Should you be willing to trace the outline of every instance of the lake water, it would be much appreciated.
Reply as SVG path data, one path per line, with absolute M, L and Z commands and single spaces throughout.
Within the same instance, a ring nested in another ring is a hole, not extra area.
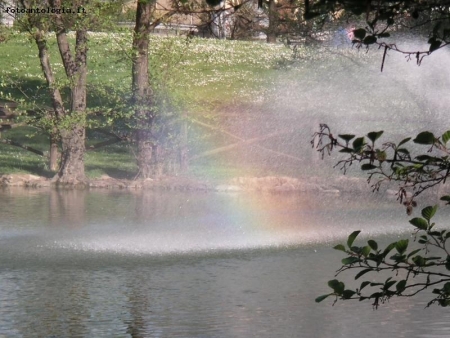
M 319 337 L 323 338 L 346 337 L 449 337 L 450 315 L 446 309 L 435 307 L 424 309 L 428 296 L 394 300 L 374 311 L 369 303 L 350 301 L 331 306 L 331 302 L 314 303 L 316 296 L 329 292 L 326 282 L 331 279 L 343 256 L 331 248 L 357 228 L 383 242 L 409 235 L 408 217 L 397 203 L 371 195 L 318 196 L 294 194 L 280 195 L 253 193 L 163 193 L 134 191 L 58 191 L 7 189 L 0 192 L 0 337 Z M 349 275 L 341 278 L 350 283 L 353 278 Z

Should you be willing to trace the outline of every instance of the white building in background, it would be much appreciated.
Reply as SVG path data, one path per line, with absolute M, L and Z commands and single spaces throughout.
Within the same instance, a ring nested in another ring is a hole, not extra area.
M 11 13 L 7 13 L 6 11 L 8 7 L 15 8 L 18 1 L 14 0 L 0 0 L 0 25 L 3 25 L 8 27 L 12 27 L 14 23 L 15 17 L 15 15 Z

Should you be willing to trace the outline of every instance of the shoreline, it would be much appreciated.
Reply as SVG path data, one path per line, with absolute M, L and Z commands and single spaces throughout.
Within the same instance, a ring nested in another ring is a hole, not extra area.
M 283 176 L 245 177 L 238 177 L 227 180 L 218 180 L 210 181 L 181 176 L 163 177 L 153 179 L 137 180 L 116 179 L 104 174 L 99 178 L 87 180 L 86 186 L 60 185 L 52 184 L 53 179 L 30 174 L 5 174 L 0 176 L 0 188 L 14 187 L 35 188 L 56 188 L 75 189 L 79 188 L 88 189 L 141 190 L 139 189 L 152 190 L 179 191 L 208 191 L 225 192 L 256 191 L 277 193 L 302 192 L 336 194 L 347 192 L 358 192 L 371 191 L 370 186 L 365 178 L 359 178 L 343 176 L 326 179 L 318 177 L 298 178 Z

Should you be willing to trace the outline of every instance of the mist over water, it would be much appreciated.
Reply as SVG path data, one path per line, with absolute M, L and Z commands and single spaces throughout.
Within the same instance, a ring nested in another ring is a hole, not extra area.
M 408 62 L 404 55 L 391 51 L 387 53 L 383 72 L 380 72 L 383 52 L 372 47 L 368 52 L 363 47 L 359 51 L 347 45 L 343 48 L 336 46 L 318 48 L 310 53 L 299 49 L 298 61 L 285 67 L 281 67 L 276 77 L 267 80 L 267 90 L 263 102 L 258 103 L 251 109 L 242 109 L 241 114 L 233 118 L 228 115 L 224 125 L 244 139 L 280 132 L 282 134 L 261 141 L 258 145 L 282 153 L 278 155 L 257 147 L 248 146 L 237 149 L 234 154 L 227 154 L 229 161 L 233 163 L 238 161 L 259 175 L 282 174 L 308 177 L 319 171 L 334 175 L 341 175 L 339 171 L 330 170 L 337 157 L 333 153 L 333 158 L 323 164 L 309 144 L 312 134 L 319 129 L 319 123 L 326 123 L 335 134 L 349 134 L 364 135 L 371 131 L 384 130 L 382 142 L 391 141 L 396 142 L 425 130 L 429 130 L 439 135 L 446 131 L 450 124 L 448 87 L 450 89 L 450 52 L 446 49 L 437 51 L 423 59 L 421 66 L 417 66 L 415 58 Z M 426 38 L 420 40 L 393 36 L 391 41 L 395 41 L 401 50 L 427 50 Z
M 332 305 L 314 303 L 314 298 L 327 291 L 326 283 L 332 276 L 341 259 L 331 247 L 338 242 L 344 242 L 349 232 L 358 229 L 363 230 L 358 242 L 375 236 L 381 246 L 398 237 L 408 237 L 411 229 L 397 204 L 375 196 L 351 195 L 331 196 L 324 195 L 224 193 L 166 193 L 134 191 L 56 191 L 12 189 L 0 191 L 0 198 L 6 202 L 0 205 L 0 334 L 9 337 L 218 337 L 350 337 L 447 337 L 448 319 L 446 313 L 436 308 L 423 312 L 426 298 L 394 300 L 383 309 L 374 312 L 369 304 L 355 303 Z M 359 325 L 355 325 L 356 312 Z
M 285 195 L 249 193 L 228 194 L 220 193 L 202 193 L 112 192 L 56 191 L 52 190 L 10 197 L 10 205 L 2 209 L 3 221 L 0 227 L 0 262 L 5 265 L 49 260 L 50 264 L 61 259 L 72 260 L 76 257 L 94 259 L 96 255 L 139 256 L 152 256 L 226 252 L 234 250 L 249 250 L 263 248 L 284 248 L 293 246 L 332 242 L 345 238 L 350 228 L 364 229 L 367 235 L 374 235 L 403 232 L 407 224 L 401 224 L 397 205 L 392 206 L 390 202 L 371 196 L 352 203 L 352 196 L 321 196 L 290 194 Z M 382 214 L 387 222 L 377 226 L 372 216 Z

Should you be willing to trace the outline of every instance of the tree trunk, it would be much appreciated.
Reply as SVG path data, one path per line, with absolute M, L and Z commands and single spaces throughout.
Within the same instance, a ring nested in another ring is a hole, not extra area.
M 139 172 L 138 173 L 138 177 L 143 179 L 152 177 L 154 173 L 153 172 L 152 160 L 153 150 L 153 144 L 149 140 L 151 136 L 149 131 L 144 129 L 136 129 L 137 153 L 137 159 L 136 157 Z
M 267 43 L 276 43 L 277 35 L 278 23 L 278 19 L 277 6 L 275 0 L 269 0 L 268 8 L 268 12 L 269 26 L 267 30 Z
M 62 144 L 61 165 L 59 170 L 53 181 L 57 183 L 75 185 L 84 184 L 85 182 L 84 160 L 85 146 L 85 130 L 83 126 L 74 126 L 69 130 L 62 131 Z
M 59 156 L 60 156 L 58 148 L 58 139 L 57 132 L 52 132 L 50 136 L 50 146 L 49 163 L 49 167 L 50 171 L 55 172 L 57 172 L 59 168 Z
M 41 68 L 46 79 L 47 85 L 49 89 L 50 95 L 52 101 L 54 118 L 53 120 L 61 119 L 65 114 L 62 97 L 60 92 L 55 83 L 55 78 L 51 66 L 49 58 L 49 54 L 44 32 L 40 30 L 36 30 L 34 36 L 35 41 L 38 48 Z M 59 154 L 58 148 L 59 132 L 56 125 L 50 133 L 50 146 L 49 169 L 54 172 L 58 171 L 59 166 L 58 162 Z
M 85 142 L 85 128 L 84 124 L 86 105 L 87 61 L 87 30 L 79 30 L 76 32 L 75 61 L 70 52 L 66 34 L 61 31 L 57 33 L 57 41 L 66 71 L 67 76 L 71 79 L 72 84 L 71 93 L 71 104 L 70 115 L 66 114 L 67 121 L 69 126 L 64 126 L 60 129 L 60 133 L 62 141 L 62 146 L 61 165 L 59 171 L 55 177 L 54 182 L 58 183 L 75 185 L 84 184 L 86 180 L 84 166 Z
M 152 176 L 152 160 L 153 144 L 151 136 L 151 128 L 153 120 L 152 109 L 152 97 L 149 82 L 149 73 L 148 69 L 149 65 L 148 51 L 149 43 L 149 36 L 151 27 L 150 23 L 152 11 L 154 6 L 154 1 L 143 0 L 139 0 L 137 6 L 136 21 L 133 39 L 132 82 L 133 98 L 133 103 L 135 106 L 135 116 L 137 123 L 135 134 L 137 145 L 137 163 L 139 171 L 138 177 L 143 178 L 148 178 Z

